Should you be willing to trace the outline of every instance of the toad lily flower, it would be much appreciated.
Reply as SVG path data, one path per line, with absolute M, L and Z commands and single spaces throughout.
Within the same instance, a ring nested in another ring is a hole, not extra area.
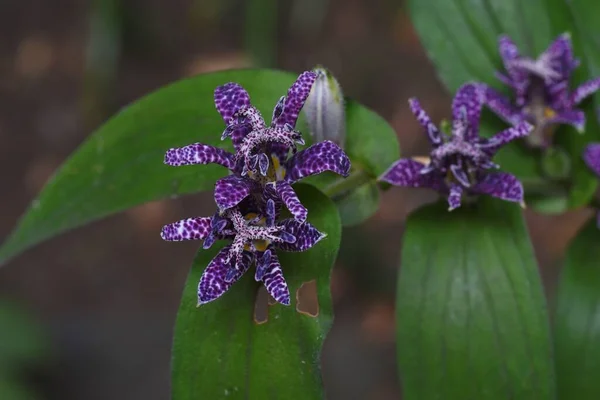
M 600 143 L 595 143 L 588 145 L 584 152 L 583 157 L 584 161 L 593 172 L 600 178 Z M 600 211 L 597 214 L 597 225 L 600 229 Z
M 516 45 L 508 36 L 504 35 L 499 38 L 499 50 L 507 74 L 497 73 L 499 79 L 515 91 L 515 104 L 491 88 L 487 88 L 486 103 L 490 109 L 507 122 L 516 125 L 523 121 L 527 121 L 534 125 L 535 129 L 526 139 L 531 146 L 544 148 L 551 145 L 553 131 L 557 124 L 569 124 L 581 132 L 585 129 L 585 114 L 574 107 L 600 88 L 600 78 L 589 80 L 570 93 L 569 80 L 572 72 L 579 64 L 579 60 L 574 59 L 570 35 L 565 33 L 561 35 L 536 59 L 521 56 Z
M 461 206 L 462 194 L 485 194 L 509 201 L 523 203 L 523 187 L 516 177 L 507 173 L 488 171 L 499 168 L 491 159 L 502 146 L 515 139 L 527 135 L 533 127 L 525 121 L 505 130 L 488 139 L 479 136 L 479 120 L 484 98 L 485 87 L 479 84 L 469 83 L 462 86 L 457 92 L 452 105 L 453 118 L 451 135 L 446 135 L 434 125 L 430 118 L 414 98 L 409 100 L 410 107 L 419 122 L 425 129 L 433 148 L 427 165 L 412 159 L 401 159 L 394 163 L 379 179 L 397 186 L 432 188 L 448 196 L 449 211 Z
M 305 251 L 324 238 L 326 234 L 320 232 L 308 222 L 300 223 L 291 218 L 275 223 L 275 205 L 273 200 L 268 200 L 264 213 L 245 212 L 239 207 L 234 207 L 212 217 L 199 217 L 186 219 L 164 226 L 160 235 L 166 241 L 204 240 L 204 248 L 210 247 L 216 239 L 232 240 L 231 244 L 225 246 L 211 261 L 201 277 L 198 288 L 198 306 L 213 301 L 225 293 L 249 269 L 252 264 L 256 264 L 255 280 L 263 283 L 269 294 L 278 302 L 285 305 L 290 305 L 290 294 L 275 250 L 296 252 Z
M 236 151 L 234 155 L 222 149 L 200 143 L 168 150 L 165 156 L 165 164 L 175 166 L 197 164 L 217 163 L 229 169 L 232 174 L 217 181 L 215 188 L 215 200 L 220 210 L 225 210 L 235 206 L 251 194 L 255 194 L 263 202 L 268 198 L 273 198 L 279 203 L 283 203 L 298 221 L 306 220 L 307 210 L 301 205 L 291 185 L 303 178 L 329 170 L 346 177 L 349 173 L 350 165 L 349 159 L 339 146 L 329 141 L 317 143 L 301 151 L 296 152 L 296 143 L 303 144 L 301 134 L 294 130 L 298 117 L 317 75 L 312 72 L 303 72 L 289 89 L 286 96 L 281 97 L 275 107 L 271 124 L 267 126 L 258 110 L 251 105 L 249 95 L 243 87 L 235 83 L 228 83 L 215 89 L 214 97 L 216 108 L 227 125 L 221 139 L 230 137 Z

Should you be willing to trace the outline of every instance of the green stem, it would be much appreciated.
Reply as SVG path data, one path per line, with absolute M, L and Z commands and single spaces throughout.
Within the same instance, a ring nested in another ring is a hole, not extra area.
M 335 198 L 344 194 L 345 193 L 357 188 L 369 182 L 373 179 L 367 172 L 362 169 L 354 170 L 347 178 L 337 180 L 328 186 L 324 188 L 323 192 L 328 196 L 332 198 Z

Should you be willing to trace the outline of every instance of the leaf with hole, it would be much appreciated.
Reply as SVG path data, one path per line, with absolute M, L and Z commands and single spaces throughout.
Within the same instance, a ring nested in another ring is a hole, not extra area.
M 183 292 L 174 335 L 172 370 L 172 395 L 174 400 L 231 398 L 238 399 L 288 398 L 323 399 L 320 365 L 320 354 L 323 341 L 332 323 L 333 315 L 330 287 L 330 274 L 340 245 L 341 225 L 338 212 L 332 201 L 312 186 L 302 184 L 295 186 L 302 202 L 309 210 L 308 221 L 328 236 L 306 252 L 294 253 L 278 252 L 284 275 L 292 295 L 292 304 L 288 306 L 267 302 L 266 292 L 259 291 L 260 286 L 254 279 L 253 267 L 221 297 L 212 302 L 196 307 L 198 282 L 203 271 L 219 249 L 200 250 L 194 262 Z M 298 290 L 314 281 L 319 309 L 311 311 L 298 302 Z

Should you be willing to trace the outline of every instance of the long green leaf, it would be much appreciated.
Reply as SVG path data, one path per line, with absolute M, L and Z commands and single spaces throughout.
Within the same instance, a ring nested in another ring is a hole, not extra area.
M 554 331 L 557 379 L 559 399 L 596 400 L 600 398 L 600 382 L 597 377 L 600 370 L 600 271 L 599 267 L 600 253 L 600 232 L 594 219 L 580 232 L 569 247 L 559 284 L 556 314 L 554 320 Z
M 495 77 L 494 72 L 502 69 L 497 47 L 497 39 L 500 34 L 508 34 L 513 38 L 523 53 L 536 57 L 561 33 L 566 30 L 575 34 L 573 38 L 576 54 L 583 61 L 573 80 L 572 85 L 579 83 L 591 73 L 588 53 L 581 44 L 586 38 L 576 34 L 572 16 L 565 0 L 409 0 L 411 16 L 423 44 L 430 58 L 436 66 L 440 79 L 452 93 L 467 81 L 481 81 L 509 94 Z M 556 134 L 557 140 L 569 153 L 573 162 L 572 183 L 569 192 L 561 195 L 568 198 L 568 207 L 576 208 L 589 202 L 597 184 L 581 159 L 581 150 L 590 137 L 598 135 L 598 125 L 590 101 L 585 108 L 587 115 L 587 132 L 584 136 L 563 125 Z M 526 186 L 537 185 L 544 180 L 536 156 L 524 149 L 521 143 L 515 142 L 502 149 L 495 160 L 506 170 L 518 176 Z M 504 124 L 490 112 L 485 111 L 482 118 L 481 133 L 488 136 L 505 128 Z M 588 18 L 592 18 L 600 5 L 594 3 L 594 9 L 588 7 Z M 538 199 L 532 196 L 527 202 L 535 207 Z M 592 3 L 593 0 L 575 0 L 569 3 Z
M 0 265 L 32 246 L 61 233 L 119 211 L 150 201 L 178 195 L 213 189 L 215 180 L 228 173 L 223 167 L 213 165 L 172 168 L 163 164 L 164 152 L 170 148 L 198 142 L 229 148 L 229 141 L 220 142 L 220 137 L 224 124 L 213 103 L 213 92 L 216 87 L 230 81 L 238 82 L 248 90 L 254 104 L 267 116 L 271 114 L 273 106 L 294 80 L 296 75 L 279 71 L 250 69 L 212 73 L 181 81 L 158 90 L 127 107 L 100 128 L 64 163 L 21 219 L 16 229 L 0 248 Z M 374 177 L 398 158 L 398 145 L 394 132 L 382 118 L 351 100 L 347 106 L 349 158 L 359 160 L 358 164 Z M 298 125 L 306 138 L 309 132 L 304 121 Z
M 555 397 L 554 379 L 549 328 L 544 297 L 531 244 L 519 207 L 493 199 L 482 199 L 479 203 L 448 213 L 446 204 L 439 203 L 423 207 L 408 218 L 402 250 L 402 258 L 397 290 L 397 341 L 399 369 L 405 398 L 413 400 L 453 400 L 478 399 L 549 400 Z
M 332 322 L 332 304 L 330 294 L 330 273 L 340 244 L 341 226 L 337 209 L 330 199 L 311 186 L 297 184 L 296 191 L 309 210 L 309 222 L 329 236 L 308 251 L 299 253 L 278 252 L 284 274 L 292 295 L 292 304 L 288 307 L 278 304 L 269 306 L 268 320 L 260 325 L 255 322 L 254 310 L 259 284 L 254 281 L 254 273 L 252 269 L 225 294 L 213 302 L 197 307 L 197 287 L 201 274 L 218 249 L 200 250 L 188 278 L 183 294 L 176 324 L 173 349 L 172 390 L 174 400 L 231 398 L 236 399 L 322 399 L 322 389 L 319 358 L 322 344 Z M 316 281 L 319 314 L 315 317 L 297 312 L 297 291 L 304 283 Z

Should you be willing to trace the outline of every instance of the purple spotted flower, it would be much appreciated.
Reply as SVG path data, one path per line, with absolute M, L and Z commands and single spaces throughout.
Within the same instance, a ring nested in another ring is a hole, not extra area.
M 514 103 L 491 88 L 486 89 L 486 103 L 490 109 L 507 122 L 516 125 L 526 120 L 534 125 L 535 129 L 526 139 L 531 146 L 544 148 L 551 145 L 553 131 L 559 123 L 573 125 L 581 133 L 586 125 L 584 112 L 575 108 L 581 102 L 600 88 L 600 78 L 589 80 L 571 92 L 569 88 L 569 80 L 572 72 L 579 64 L 579 60 L 574 58 L 570 35 L 565 33 L 559 36 L 537 59 L 521 56 L 515 43 L 506 35 L 499 37 L 499 50 L 507 74 L 497 73 L 498 78 L 514 91 L 515 99 Z
M 290 293 L 275 250 L 298 252 L 308 249 L 327 236 L 308 222 L 301 223 L 293 219 L 287 219 L 276 222 L 275 202 L 271 199 L 267 201 L 263 212 L 248 212 L 246 202 L 237 207 L 230 208 L 212 217 L 199 217 L 186 219 L 164 226 L 160 235 L 166 241 L 204 240 L 203 247 L 208 248 L 218 239 L 231 241 L 213 259 L 203 273 L 198 288 L 198 306 L 214 300 L 222 295 L 254 264 L 256 265 L 255 280 L 263 283 L 269 294 L 278 302 L 285 305 L 290 305 Z
M 270 198 L 276 200 L 276 206 L 285 205 L 296 219 L 301 222 L 306 220 L 307 210 L 300 202 L 291 185 L 303 178 L 329 170 L 346 177 L 349 173 L 350 161 L 341 148 L 332 142 L 328 141 L 317 143 L 297 153 L 296 144 L 304 144 L 301 134 L 295 128 L 297 119 L 316 77 L 315 72 L 303 72 L 289 89 L 287 95 L 281 97 L 274 108 L 271 124 L 267 125 L 258 110 L 250 102 L 250 97 L 244 88 L 233 82 L 216 88 L 214 95 L 216 107 L 226 124 L 222 139 L 230 137 L 236 151 L 234 155 L 222 149 L 199 143 L 168 150 L 165 156 L 165 163 L 174 166 L 197 164 L 217 163 L 229 169 L 232 174 L 217 181 L 214 196 L 220 210 L 226 210 L 235 206 L 252 194 L 258 194 L 255 199 L 264 202 Z
M 502 146 L 515 139 L 527 135 L 533 127 L 525 121 L 516 126 L 505 130 L 488 139 L 479 136 L 479 121 L 485 94 L 485 87 L 479 84 L 469 83 L 462 86 L 457 92 L 452 105 L 453 122 L 451 135 L 447 135 L 436 127 L 416 99 L 410 99 L 409 104 L 418 121 L 425 129 L 433 148 L 427 165 L 414 159 L 401 159 L 394 163 L 379 179 L 397 186 L 416 187 L 429 187 L 448 196 L 449 211 L 461 206 L 461 199 L 464 194 L 476 195 L 485 194 L 509 201 L 523 203 L 523 187 L 516 177 L 508 173 L 489 171 L 499 168 L 491 159 Z
M 588 167 L 600 178 L 600 143 L 593 143 L 588 145 L 584 152 L 583 158 Z M 597 214 L 597 223 L 599 229 L 600 227 L 600 211 Z

